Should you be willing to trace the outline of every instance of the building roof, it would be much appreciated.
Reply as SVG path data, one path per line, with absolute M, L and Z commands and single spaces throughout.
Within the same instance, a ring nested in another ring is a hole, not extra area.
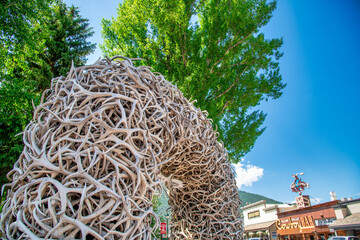
M 255 206 L 261 205 L 262 204 L 266 204 L 266 200 L 260 200 L 260 201 L 247 205 L 243 207 L 240 208 L 243 210 L 254 207 Z
M 275 221 L 268 221 L 270 222 L 265 222 L 256 224 L 248 225 L 245 226 L 245 231 L 261 230 L 265 230 L 271 226 L 271 225 L 275 224 Z
M 350 228 L 356 226 L 360 227 L 360 212 L 356 213 L 354 213 L 344 218 L 340 219 L 338 219 L 333 222 L 329 225 L 329 228 L 338 229 L 346 229 L 350 227 Z
M 356 199 L 355 199 L 344 201 L 338 202 L 340 203 L 332 208 L 336 209 L 346 207 L 348 205 L 352 204 L 356 203 L 355 204 L 360 202 L 360 198 Z
M 278 216 L 279 218 L 294 214 L 298 214 L 305 211 L 310 211 L 315 210 L 321 208 L 323 208 L 332 207 L 340 202 L 339 200 L 334 200 L 336 201 L 333 201 L 322 203 L 315 205 L 310 206 L 308 207 L 300 208 L 292 210 L 281 212 L 278 213 Z
M 356 199 L 353 199 L 340 202 L 342 203 L 347 203 L 345 204 L 360 202 L 360 198 Z

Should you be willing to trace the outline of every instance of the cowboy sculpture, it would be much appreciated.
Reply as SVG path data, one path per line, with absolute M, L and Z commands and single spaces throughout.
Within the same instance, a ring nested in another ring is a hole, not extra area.
M 303 175 L 303 173 L 297 173 L 294 175 L 291 176 L 294 177 L 294 181 L 290 186 L 291 190 L 294 192 L 296 192 L 300 194 L 298 195 L 302 195 L 302 193 L 305 189 L 306 187 L 309 188 L 310 188 L 309 183 L 306 183 L 299 178 L 298 175 Z

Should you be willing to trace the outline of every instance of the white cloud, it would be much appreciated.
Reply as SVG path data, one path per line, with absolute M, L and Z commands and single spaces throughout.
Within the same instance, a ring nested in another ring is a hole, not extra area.
M 239 189 L 240 189 L 242 185 L 251 187 L 253 183 L 261 179 L 263 175 L 263 170 L 265 169 L 252 165 L 245 165 L 241 163 L 234 164 L 234 165 L 236 173 L 236 183 Z

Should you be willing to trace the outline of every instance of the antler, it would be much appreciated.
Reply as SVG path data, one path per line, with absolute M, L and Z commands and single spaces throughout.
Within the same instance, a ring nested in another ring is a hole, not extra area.
M 169 203 L 173 211 L 172 220 L 173 239 L 240 239 L 242 235 L 242 225 L 239 209 L 240 204 L 234 178 L 234 171 L 231 166 L 225 149 L 217 140 L 217 133 L 213 131 L 211 122 L 206 115 L 185 99 L 179 89 L 165 80 L 163 76 L 153 74 L 148 66 L 135 67 L 131 59 L 117 56 L 111 59 L 106 58 L 98 61 L 93 65 L 71 69 L 67 77 L 53 79 L 50 92 L 42 97 L 46 100 L 35 110 L 34 121 L 26 127 L 23 136 L 25 146 L 21 156 L 8 176 L 13 181 L 8 185 L 10 189 L 1 216 L 1 230 L 8 239 L 49 239 L 53 238 L 68 239 L 105 239 L 151 239 L 151 234 L 159 222 L 158 216 L 154 213 L 151 198 L 162 191 L 159 175 L 167 177 L 166 185 L 169 190 Z

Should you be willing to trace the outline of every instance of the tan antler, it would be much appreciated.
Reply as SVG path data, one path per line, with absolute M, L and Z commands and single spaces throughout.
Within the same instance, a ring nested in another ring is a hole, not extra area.
M 149 67 L 135 67 L 131 59 L 118 56 L 111 59 L 101 59 L 93 65 L 71 69 L 67 77 L 53 79 L 51 88 L 42 104 L 35 110 L 34 119 L 25 129 L 23 139 L 25 146 L 21 156 L 8 176 L 11 181 L 7 198 L 1 216 L 1 228 L 3 235 L 11 239 L 151 239 L 152 234 L 151 221 L 155 220 L 155 229 L 160 220 L 153 210 L 152 197 L 163 189 L 159 179 L 160 174 L 165 177 L 170 198 L 169 203 L 172 209 L 172 239 L 241 239 L 243 234 L 239 209 L 240 203 L 234 179 L 234 173 L 223 145 L 217 141 L 217 133 L 213 130 L 211 121 L 182 95 L 178 88 L 166 81 L 162 75 L 152 73 Z

